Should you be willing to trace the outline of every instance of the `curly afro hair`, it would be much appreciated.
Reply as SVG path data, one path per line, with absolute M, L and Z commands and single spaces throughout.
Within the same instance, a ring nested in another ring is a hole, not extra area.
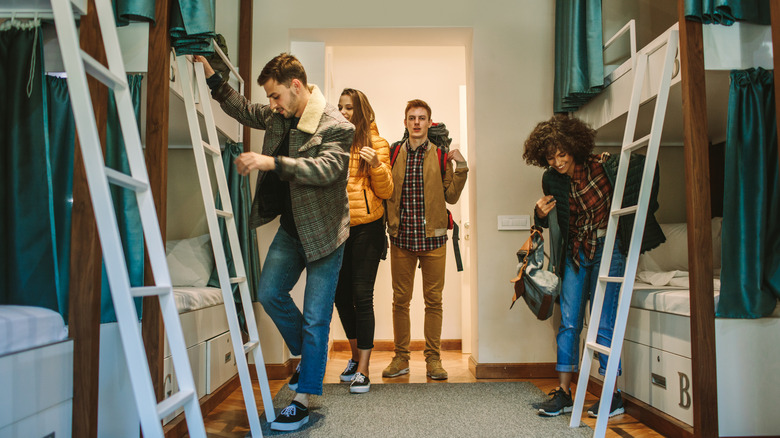
M 572 155 L 576 163 L 580 164 L 584 163 L 594 149 L 596 131 L 584 122 L 576 118 L 570 117 L 564 114 L 557 114 L 548 120 L 538 124 L 531 133 L 525 143 L 525 150 L 523 154 L 526 163 L 544 168 L 550 167 L 547 160 L 560 150 Z

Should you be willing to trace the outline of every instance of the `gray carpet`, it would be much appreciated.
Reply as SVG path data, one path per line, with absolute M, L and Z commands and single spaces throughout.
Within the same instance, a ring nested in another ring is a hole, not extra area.
M 570 414 L 549 418 L 539 417 L 529 404 L 544 400 L 548 397 L 530 382 L 464 383 L 454 384 L 437 382 L 420 384 L 373 384 L 368 394 L 349 394 L 347 384 L 325 384 L 323 396 L 311 398 L 309 423 L 296 432 L 272 432 L 265 420 L 265 416 L 261 415 L 264 436 L 313 437 L 485 437 L 588 437 L 594 432 L 582 423 L 581 428 L 569 429 Z M 294 393 L 285 386 L 274 399 L 277 413 L 291 402 Z

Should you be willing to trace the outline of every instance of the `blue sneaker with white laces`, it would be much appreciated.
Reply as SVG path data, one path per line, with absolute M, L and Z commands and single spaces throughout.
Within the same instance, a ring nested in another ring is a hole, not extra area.
M 293 399 L 292 403 L 282 410 L 275 420 L 271 424 L 270 429 L 278 431 L 293 431 L 297 430 L 309 422 L 309 411 L 307 407 Z

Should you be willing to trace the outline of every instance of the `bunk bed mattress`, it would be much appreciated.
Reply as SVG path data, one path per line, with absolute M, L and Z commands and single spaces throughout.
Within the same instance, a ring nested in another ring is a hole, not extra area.
M 188 287 L 174 286 L 173 290 L 177 308 L 180 314 L 218 305 L 223 303 L 223 299 L 221 289 L 212 287 Z
M 0 356 L 33 348 L 61 341 L 67 338 L 68 333 L 61 315 L 53 310 L 41 307 L 13 305 L 1 305 L 0 310 Z

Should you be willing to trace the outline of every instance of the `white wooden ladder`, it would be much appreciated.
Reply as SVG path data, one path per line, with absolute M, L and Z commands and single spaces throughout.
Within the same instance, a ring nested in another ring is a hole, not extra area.
M 70 0 L 51 0 L 54 19 L 64 66 L 90 194 L 93 206 L 112 298 L 118 322 L 122 346 L 144 437 L 163 437 L 161 419 L 184 407 L 189 434 L 193 437 L 206 437 L 205 429 L 172 289 L 169 271 L 141 144 L 139 132 L 116 29 L 111 0 L 95 0 L 96 11 L 108 63 L 108 69 L 81 49 Z M 179 391 L 158 404 L 156 398 L 141 336 L 133 297 L 158 296 L 175 372 L 179 383 Z M 135 192 L 152 271 L 156 284 L 148 287 L 131 287 L 115 212 L 110 192 L 109 183 Z M 125 174 L 105 166 L 86 76 L 87 72 L 113 90 L 131 175 Z
M 593 358 L 595 352 L 610 355 L 603 383 L 594 437 L 605 436 L 624 338 L 638 261 L 650 199 L 675 59 L 678 46 L 678 30 L 672 29 L 666 42 L 666 54 L 656 100 L 650 135 L 634 140 L 640 101 L 650 55 L 661 48 L 663 44 L 652 50 L 637 54 L 639 58 L 636 66 L 632 92 L 623 141 L 616 183 L 613 189 L 613 197 L 597 284 L 585 342 L 570 427 L 579 427 Z M 606 287 L 610 283 L 621 283 L 619 300 L 611 346 L 604 346 L 596 343 Z M 634 222 L 623 277 L 610 277 L 611 259 L 615 243 L 619 218 L 628 215 L 634 215 Z M 631 152 L 646 146 L 646 156 L 637 205 L 623 208 L 622 203 Z
M 238 236 L 211 104 L 211 100 L 202 63 L 196 62 L 192 65 L 195 75 L 195 85 L 188 69 L 189 62 L 184 55 L 176 56 L 177 74 L 181 81 L 182 90 L 195 159 L 208 226 L 227 317 L 233 349 L 236 361 L 252 436 L 263 437 L 250 376 L 246 355 L 252 353 L 261 391 L 266 418 L 269 423 L 275 420 L 275 414 L 257 327 Z M 249 337 L 247 343 L 243 342 L 232 291 L 232 284 L 238 284 Z M 225 219 L 236 277 L 230 278 L 219 225 L 218 217 Z M 193 85 L 196 86 L 204 118 L 208 141 L 203 141 L 197 112 Z M 216 209 L 209 173 L 208 160 L 212 164 L 223 209 Z M 223 56 L 224 60 L 234 74 L 242 81 L 229 61 Z M 217 45 L 213 44 L 216 50 L 221 54 Z

